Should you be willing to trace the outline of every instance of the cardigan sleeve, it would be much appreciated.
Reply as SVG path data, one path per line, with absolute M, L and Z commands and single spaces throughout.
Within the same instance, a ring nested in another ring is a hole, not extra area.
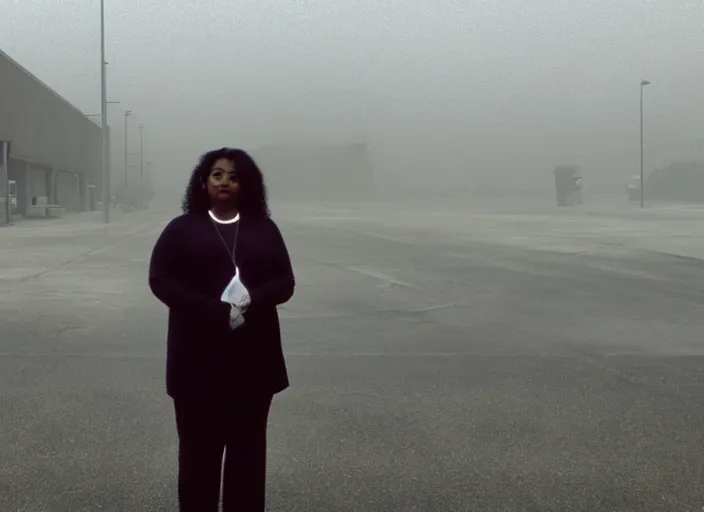
M 295 279 L 289 252 L 279 228 L 273 220 L 267 219 L 265 224 L 266 228 L 267 245 L 270 252 L 268 272 L 270 276 L 259 285 L 249 290 L 252 306 L 275 306 L 285 303 L 293 296 L 295 285 Z
M 191 312 L 205 317 L 211 320 L 225 323 L 229 320 L 230 306 L 220 301 L 219 297 L 210 297 L 192 290 L 184 284 L 184 280 L 182 273 L 186 267 L 179 259 L 179 255 L 182 254 L 180 240 L 185 233 L 180 224 L 178 218 L 169 223 L 158 238 L 152 252 L 149 268 L 149 285 L 153 294 L 172 311 Z

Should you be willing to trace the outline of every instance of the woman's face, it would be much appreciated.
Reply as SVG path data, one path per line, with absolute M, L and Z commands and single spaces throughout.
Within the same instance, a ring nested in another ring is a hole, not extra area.
M 214 163 L 208 176 L 206 183 L 207 190 L 212 204 L 235 204 L 240 185 L 239 179 L 234 164 L 231 160 L 221 158 Z

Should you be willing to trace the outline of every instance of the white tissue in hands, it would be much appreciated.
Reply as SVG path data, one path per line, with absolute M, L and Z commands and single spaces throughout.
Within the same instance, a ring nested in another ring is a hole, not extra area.
M 236 329 L 245 323 L 245 321 L 242 310 L 234 305 L 231 305 L 229 326 L 232 331 Z
M 233 331 L 245 323 L 245 321 L 243 313 L 251 301 L 248 291 L 240 279 L 239 274 L 239 269 L 236 269 L 235 275 L 222 293 L 221 297 L 221 301 L 231 304 L 229 325 Z
M 222 293 L 221 299 L 222 301 L 233 305 L 241 309 L 247 308 L 251 301 L 249 292 L 241 281 L 239 275 L 239 269 L 236 269 L 235 275 Z

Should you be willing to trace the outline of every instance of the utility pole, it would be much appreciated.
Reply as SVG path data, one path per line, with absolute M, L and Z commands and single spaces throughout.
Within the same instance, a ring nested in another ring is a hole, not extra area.
M 103 192 L 103 220 L 106 224 L 110 222 L 110 201 L 111 197 L 110 190 L 110 175 L 108 163 L 107 106 L 106 75 L 105 46 L 105 17 L 104 0 L 100 0 L 101 30 L 100 28 L 101 51 L 100 63 L 101 69 L 101 160 L 101 164 Z
M 144 192 L 143 188 L 144 184 L 144 161 L 143 138 L 144 124 L 139 124 L 140 132 L 140 177 L 139 200 L 139 207 L 142 208 L 143 206 L 143 202 Z
M 640 205 L 642 209 L 644 206 L 644 191 L 645 187 L 644 172 L 644 160 L 643 137 L 643 88 L 652 82 L 642 79 L 640 83 Z
M 125 110 L 124 119 L 124 196 L 124 200 L 127 201 L 128 195 L 128 117 L 132 114 L 132 110 Z

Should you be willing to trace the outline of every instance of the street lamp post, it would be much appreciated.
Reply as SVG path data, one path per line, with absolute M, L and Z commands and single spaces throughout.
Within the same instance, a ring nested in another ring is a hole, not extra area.
M 140 132 L 140 178 L 139 199 L 140 205 L 139 203 L 140 209 L 142 206 L 144 174 L 144 161 L 143 140 L 144 124 L 139 124 Z
M 126 202 L 128 193 L 128 117 L 132 114 L 132 110 L 126 110 L 124 117 L 124 196 Z
M 642 79 L 640 83 L 640 205 L 642 209 L 644 206 L 644 190 L 645 186 L 644 181 L 644 160 L 643 137 L 643 88 L 652 82 Z
M 104 223 L 110 223 L 110 176 L 108 164 L 107 116 L 106 68 L 105 53 L 105 15 L 104 0 L 100 0 L 100 18 L 101 16 L 100 31 L 101 57 L 100 56 L 101 77 L 101 158 L 103 209 L 103 217 Z

